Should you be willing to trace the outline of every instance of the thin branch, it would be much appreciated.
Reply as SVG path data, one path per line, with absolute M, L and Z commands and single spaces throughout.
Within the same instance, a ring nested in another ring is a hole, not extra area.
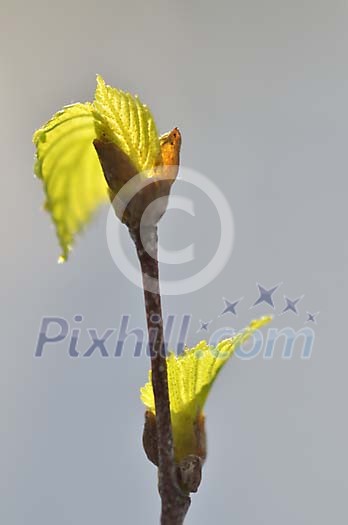
M 159 282 L 158 253 L 158 244 L 157 225 L 142 229 L 143 245 L 138 228 L 129 231 L 135 244 L 142 272 L 145 305 L 151 358 L 152 380 L 155 402 L 159 466 L 158 467 L 159 491 L 162 503 L 161 520 L 161 525 L 182 525 L 190 504 L 190 497 L 179 488 L 177 477 L 177 467 L 174 460 L 174 452 L 169 400 L 167 370 L 163 332 L 163 323 Z M 149 292 L 148 281 L 149 277 L 155 284 L 155 290 Z
M 159 489 L 162 503 L 161 525 L 182 525 L 184 519 L 190 504 L 190 497 L 179 487 L 178 478 L 181 469 L 175 464 L 168 389 L 167 366 L 165 355 L 161 301 L 159 285 L 158 252 L 158 239 L 156 222 L 165 211 L 160 207 L 152 225 L 141 229 L 142 238 L 140 234 L 140 226 L 141 218 L 148 204 L 158 197 L 168 196 L 169 191 L 173 178 L 163 180 L 152 187 L 146 186 L 138 191 L 125 209 L 119 207 L 123 199 L 113 201 L 121 186 L 135 175 L 136 171 L 129 159 L 115 144 L 94 140 L 94 145 L 103 169 L 104 175 L 110 190 L 110 196 L 117 215 L 128 227 L 132 238 L 135 244 L 142 271 L 145 304 L 151 360 L 152 380 L 155 401 L 157 445 Z M 176 128 L 169 142 L 170 149 L 180 143 L 180 134 Z M 178 164 L 178 154 L 174 160 Z

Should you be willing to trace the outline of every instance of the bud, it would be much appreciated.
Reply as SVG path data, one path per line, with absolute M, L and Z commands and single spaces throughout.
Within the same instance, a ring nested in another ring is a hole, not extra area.
M 201 482 L 202 476 L 202 461 L 200 457 L 194 455 L 190 455 L 186 457 L 179 463 L 177 471 L 179 484 L 184 491 L 188 493 L 197 491 Z
M 174 439 L 174 446 L 175 460 L 177 468 L 177 476 L 179 484 L 183 491 L 188 493 L 197 491 L 201 481 L 203 464 L 206 457 L 206 438 L 204 425 L 205 421 L 203 414 L 198 414 L 193 424 L 191 429 L 186 428 L 187 433 L 187 437 L 191 436 L 187 443 L 185 452 L 190 452 L 182 458 L 182 450 L 178 449 Z M 143 434 L 143 447 L 147 457 L 154 465 L 158 467 L 158 445 L 156 421 L 156 417 L 154 413 L 149 410 L 145 411 L 145 420 Z
M 93 143 L 99 158 L 109 190 L 109 195 L 117 216 L 124 223 L 132 230 L 139 229 L 145 210 L 152 204 L 150 212 L 146 214 L 145 226 L 155 226 L 166 210 L 171 187 L 176 178 L 178 173 L 181 142 L 181 135 L 177 127 L 172 130 L 160 138 L 161 155 L 157 163 L 152 169 L 145 172 L 139 173 L 129 157 L 113 142 L 105 142 L 96 138 Z

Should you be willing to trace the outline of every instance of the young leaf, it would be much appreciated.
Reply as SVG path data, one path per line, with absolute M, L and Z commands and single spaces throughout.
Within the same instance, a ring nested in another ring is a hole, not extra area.
M 202 341 L 192 348 L 187 348 L 181 355 L 177 356 L 171 352 L 167 358 L 168 384 L 169 389 L 170 405 L 176 459 L 179 461 L 190 454 L 197 454 L 197 427 L 203 414 L 203 409 L 210 390 L 220 371 L 238 347 L 251 337 L 253 333 L 271 320 L 271 316 L 265 316 L 252 322 L 244 329 L 233 337 L 222 341 L 215 347 L 208 345 L 206 341 Z M 148 383 L 141 390 L 141 400 L 150 412 L 155 413 L 155 406 L 150 370 Z
M 105 142 L 112 142 L 126 154 L 138 172 L 141 172 L 152 169 L 155 165 L 161 162 L 161 150 L 158 134 L 154 120 L 147 106 L 141 103 L 137 97 L 107 85 L 105 83 L 101 76 L 97 76 L 97 85 L 94 104 L 95 111 L 97 138 Z
M 35 173 L 43 182 L 46 195 L 46 201 L 45 206 L 51 215 L 62 251 L 60 262 L 66 260 L 75 236 L 90 219 L 93 213 L 100 204 L 108 199 L 107 187 L 99 161 L 92 140 L 96 138 L 95 125 L 92 105 L 87 103 L 66 106 L 34 134 L 33 141 L 37 150 L 36 156 Z

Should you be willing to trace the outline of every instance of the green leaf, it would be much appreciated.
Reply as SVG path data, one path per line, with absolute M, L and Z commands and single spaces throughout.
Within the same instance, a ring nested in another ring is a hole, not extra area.
M 67 257 L 76 235 L 90 219 L 97 207 L 108 199 L 107 187 L 99 161 L 92 142 L 96 137 L 94 113 L 92 103 L 67 105 L 33 135 L 33 141 L 37 150 L 36 155 L 35 174 L 42 179 L 46 195 L 45 207 L 49 212 L 55 225 L 57 234 L 62 251 L 59 261 L 63 262 Z
M 143 104 L 139 101 L 138 97 L 106 85 L 101 76 L 97 76 L 97 86 L 95 94 L 94 109 L 95 107 L 96 129 L 98 139 L 108 142 L 113 142 L 128 156 L 132 163 L 139 172 L 150 170 L 161 161 L 161 150 L 158 134 L 154 120 L 147 106 Z
M 90 219 L 98 206 L 103 202 L 108 200 L 108 189 L 93 141 L 97 139 L 102 142 L 114 144 L 126 157 L 128 166 L 132 166 L 134 173 L 147 171 L 147 177 L 154 173 L 154 168 L 162 163 L 162 156 L 160 142 L 154 120 L 148 108 L 140 102 L 138 98 L 115 88 L 106 85 L 103 79 L 98 76 L 94 103 L 68 105 L 35 133 L 33 139 L 37 152 L 35 171 L 36 175 L 43 180 L 46 197 L 46 208 L 49 212 L 55 225 L 57 234 L 62 251 L 60 261 L 66 260 L 76 235 Z M 120 188 L 125 182 L 125 174 L 121 172 L 114 175 L 120 182 Z M 116 170 L 122 170 L 122 166 L 115 165 Z M 115 197 L 111 190 L 110 196 Z
M 169 391 L 171 416 L 173 431 L 175 455 L 179 461 L 189 454 L 195 454 L 197 434 L 196 429 L 197 417 L 203 414 L 203 409 L 210 390 L 220 371 L 234 353 L 236 349 L 249 339 L 255 331 L 271 321 L 272 316 L 265 316 L 252 321 L 249 325 L 233 337 L 222 341 L 215 347 L 208 345 L 207 341 L 202 341 L 191 349 L 187 348 L 181 355 L 177 356 L 171 352 L 167 358 L 168 385 Z M 155 404 L 150 370 L 148 383 L 141 390 L 141 399 L 148 410 L 155 414 Z

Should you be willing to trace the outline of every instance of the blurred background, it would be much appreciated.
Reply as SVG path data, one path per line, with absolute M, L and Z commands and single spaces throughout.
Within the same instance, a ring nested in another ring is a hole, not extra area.
M 33 357 L 43 316 L 65 317 L 71 328 L 80 328 L 79 350 L 82 355 L 89 345 L 87 328 L 95 328 L 100 336 L 108 328 L 119 329 L 122 314 L 131 314 L 129 328 L 145 327 L 142 292 L 119 271 L 109 253 L 106 238 L 107 207 L 102 210 L 77 243 L 68 264 L 57 266 L 59 248 L 49 216 L 42 210 L 43 192 L 41 183 L 33 178 L 32 132 L 65 104 L 93 99 L 96 72 L 110 84 L 140 95 L 152 110 L 161 134 L 178 125 L 183 135 L 182 164 L 209 176 L 229 200 L 235 223 L 235 246 L 226 266 L 213 282 L 193 293 L 164 297 L 164 312 L 176 315 L 176 332 L 183 314 L 193 315 L 186 341 L 191 345 L 222 327 L 241 328 L 257 315 L 274 313 L 273 327 L 293 326 L 296 331 L 308 325 L 316 333 L 311 359 L 301 360 L 300 345 L 290 360 L 282 360 L 281 343 L 272 359 L 231 360 L 217 381 L 206 407 L 209 452 L 201 487 L 194 497 L 186 524 L 323 524 L 347 521 L 347 383 L 348 355 L 343 333 L 347 300 L 347 183 L 348 4 L 343 0 L 283 0 L 186 1 L 39 1 L 26 2 L 0 0 L 1 85 L 1 136 L 0 219 L 1 238 L 0 465 L 0 521 L 6 525 L 158 523 L 159 509 L 155 470 L 145 457 L 141 444 L 143 412 L 138 389 L 146 381 L 149 364 L 145 355 L 134 359 L 134 340 L 128 338 L 122 358 L 112 358 L 114 339 L 110 338 L 111 358 L 68 356 L 69 339 L 46 347 L 41 359 Z M 197 256 L 189 272 L 201 269 L 201 258 L 214 251 L 219 241 L 219 222 L 210 203 L 194 217 L 171 209 L 159 226 L 163 247 L 174 251 L 195 242 Z M 275 309 L 264 303 L 250 310 L 258 295 L 257 282 L 268 288 L 282 283 L 273 296 Z M 243 296 L 236 313 L 219 316 L 224 308 L 223 297 L 233 302 Z M 299 315 L 284 310 L 284 295 L 292 299 L 304 296 L 298 304 Z M 170 265 L 162 265 L 162 275 L 169 279 L 178 271 Z M 133 248 L 126 237 L 123 246 L 132 261 Z M 317 324 L 307 322 L 307 312 L 318 313 Z M 207 332 L 200 331 L 200 321 L 212 321 Z M 74 322 L 75 314 L 84 316 L 81 323 Z

